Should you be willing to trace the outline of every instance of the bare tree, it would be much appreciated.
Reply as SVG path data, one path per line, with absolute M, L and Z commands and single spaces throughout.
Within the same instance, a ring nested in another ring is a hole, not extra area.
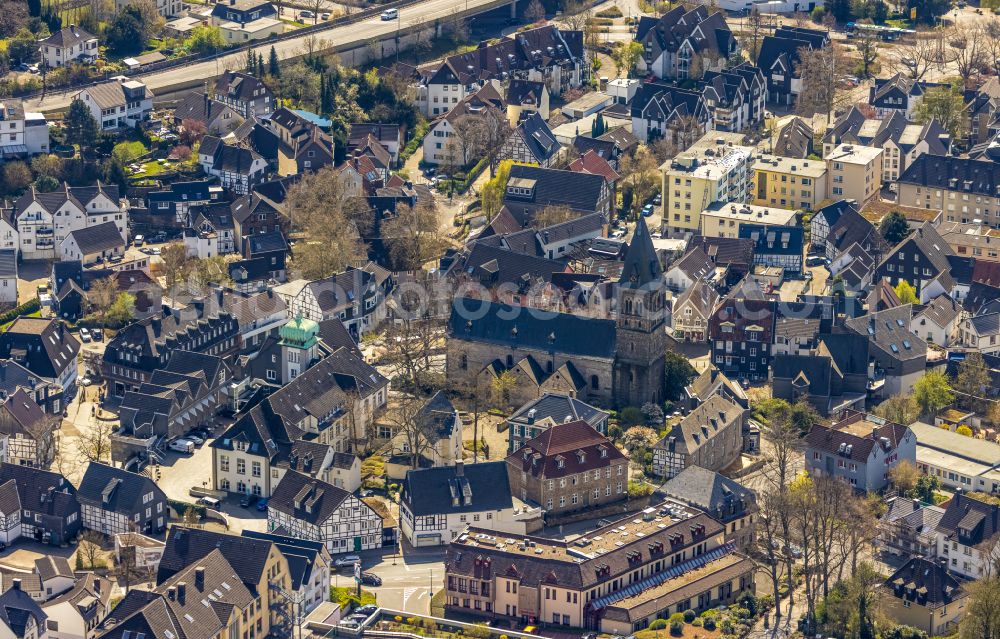
M 420 460 L 434 445 L 425 434 L 426 425 L 421 417 L 421 410 L 425 402 L 424 398 L 407 394 L 399 394 L 386 413 L 386 417 L 392 426 L 395 433 L 393 443 L 394 453 L 408 456 L 411 469 L 418 469 Z
M 424 310 L 413 315 L 397 319 L 387 332 L 385 340 L 385 355 L 388 362 L 394 366 L 398 376 L 402 378 L 404 387 L 414 389 L 428 386 L 428 375 L 431 371 L 432 363 L 431 358 L 436 350 L 443 347 L 444 332 L 441 322 Z
M 137 566 L 137 557 L 140 540 L 138 533 L 131 532 L 122 535 L 118 543 L 119 547 L 118 555 L 114 573 L 120 580 L 124 582 L 124 590 L 127 595 L 130 583 L 136 577 L 146 572 Z
M 578 216 L 567 205 L 549 205 L 537 212 L 534 216 L 532 222 L 535 227 L 540 229 L 564 222 L 573 219 Z
M 545 9 L 540 0 L 531 0 L 528 6 L 525 10 L 524 15 L 527 20 L 532 23 L 541 22 L 545 20 Z
M 630 208 L 633 214 L 637 214 L 643 205 L 652 195 L 659 181 L 658 166 L 656 159 L 649 151 L 647 147 L 640 147 L 633 156 L 623 156 L 620 162 L 620 171 L 624 188 L 630 189 L 631 197 L 631 204 Z
M 418 200 L 412 207 L 405 204 L 397 205 L 396 215 L 382 223 L 381 235 L 389 251 L 390 260 L 395 270 L 419 270 L 425 263 L 439 255 L 442 244 L 439 231 L 438 212 L 432 199 Z
M 950 30 L 947 37 L 952 60 L 967 89 L 973 85 L 973 78 L 978 75 L 986 64 L 986 55 L 987 49 L 985 42 L 988 36 L 981 23 L 964 23 L 953 26 Z
M 95 418 L 89 428 L 81 429 L 77 442 L 77 449 L 82 461 L 93 462 L 101 462 L 110 458 L 111 448 L 111 437 L 113 433 L 113 427 L 110 421 Z
M 470 164 L 483 150 L 483 139 L 486 133 L 486 127 L 483 116 L 479 114 L 465 114 L 458 117 L 452 122 L 453 136 L 457 143 L 456 148 L 459 154 L 459 165 L 464 168 Z
M 102 546 L 104 542 L 104 538 L 101 534 L 91 530 L 86 530 L 81 534 L 77 549 L 77 552 L 81 554 L 86 568 L 93 569 L 100 567 L 103 563 L 101 560 L 102 556 Z
M 745 34 L 748 41 L 745 45 L 752 63 L 756 64 L 765 33 L 766 25 L 763 17 L 759 10 L 754 6 L 747 17 Z
M 901 42 L 896 45 L 889 56 L 890 64 L 896 71 L 902 73 L 907 77 L 914 80 L 922 80 L 927 73 L 938 63 L 938 57 L 937 44 L 932 34 L 919 30 L 915 37 L 908 41 Z
M 567 0 L 563 5 L 563 10 L 562 21 L 570 30 L 577 31 L 583 31 L 591 12 L 587 7 L 585 2 L 574 0 Z
M 491 178 L 495 176 L 496 169 L 499 163 L 499 155 L 504 144 L 511 135 L 511 128 L 505 114 L 497 110 L 489 109 L 484 112 L 482 138 L 482 151 L 489 160 Z
M 838 79 L 849 67 L 850 63 L 844 55 L 841 46 L 835 42 L 831 42 L 828 46 L 817 49 L 803 47 L 799 49 L 799 60 L 795 69 L 801 81 L 801 90 L 797 99 L 797 109 L 801 114 L 810 116 L 816 113 L 826 114 L 828 123 L 832 120 L 835 109 L 843 102 L 845 95 L 838 90 Z
M 862 30 L 855 37 L 855 46 L 860 57 L 862 71 L 861 75 L 863 79 L 873 76 L 875 65 L 879 57 L 880 36 L 872 30 Z
M 101 318 L 114 303 L 118 295 L 118 287 L 115 279 L 111 276 L 96 280 L 92 283 L 87 295 L 87 299 L 90 304 L 93 311 Z

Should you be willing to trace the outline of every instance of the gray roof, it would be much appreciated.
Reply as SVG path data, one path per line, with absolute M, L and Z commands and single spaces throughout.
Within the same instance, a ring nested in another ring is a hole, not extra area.
M 268 508 L 288 515 L 296 519 L 315 524 L 319 524 L 330 519 L 341 505 L 352 495 L 346 491 L 333 485 L 290 470 L 286 472 L 273 491 L 268 503 Z M 370 507 L 359 500 L 362 509 L 367 509 L 374 514 Z
M 697 450 L 731 422 L 741 419 L 743 414 L 743 408 L 720 395 L 712 395 L 674 426 L 654 447 L 659 448 L 668 448 L 670 439 L 675 437 L 675 446 L 674 450 L 686 452 L 690 454 Z
M 968 319 L 969 322 L 979 336 L 992 335 L 1000 334 L 1000 312 L 995 312 L 974 316 Z
M 912 312 L 912 305 L 907 304 L 901 306 L 846 320 L 847 327 L 859 334 L 868 336 L 870 344 L 894 359 L 905 360 L 926 357 L 927 347 L 925 342 L 909 330 Z
M 669 496 L 699 508 L 723 522 L 743 517 L 756 507 L 756 496 L 752 490 L 716 472 L 697 466 L 688 466 L 661 487 L 662 492 Z
M 89 227 L 72 231 L 69 236 L 74 238 L 78 247 L 83 255 L 90 255 L 120 247 L 124 247 L 125 242 L 115 223 L 109 221 Z
M 507 420 L 511 422 L 526 423 L 529 418 L 528 413 L 534 411 L 532 418 L 536 423 L 549 419 L 556 423 L 564 423 L 569 417 L 571 421 L 583 420 L 595 428 L 609 417 L 608 413 L 576 398 L 564 394 L 546 393 L 541 397 L 530 401 L 519 408 Z
M 39 41 L 41 45 L 69 48 L 83 42 L 97 38 L 98 37 L 75 25 L 71 25 L 57 31 L 46 38 Z
M 0 278 L 17 278 L 17 266 L 16 251 L 13 249 L 0 249 Z
M 80 503 L 130 516 L 143 508 L 142 496 L 153 491 L 155 500 L 165 501 L 166 497 L 160 488 L 148 477 L 98 462 L 90 462 L 81 481 L 77 495 Z
M 943 294 L 932 300 L 930 304 L 915 314 L 915 319 L 922 317 L 934 322 L 938 327 L 945 327 L 957 318 L 962 309 L 960 304 L 949 295 Z
M 513 503 L 505 460 L 465 465 L 447 466 L 407 471 L 402 490 L 401 501 L 409 506 L 414 516 L 423 516 L 437 514 L 497 511 L 512 508 Z

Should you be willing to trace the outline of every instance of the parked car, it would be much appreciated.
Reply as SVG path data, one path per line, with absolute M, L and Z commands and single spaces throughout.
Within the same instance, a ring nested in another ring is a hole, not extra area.
M 250 495 L 245 494 L 240 497 L 239 505 L 244 508 L 247 508 L 257 502 L 259 498 L 257 495 L 250 494 Z
M 653 204 L 657 206 L 661 205 L 662 201 L 662 197 L 660 193 L 656 194 L 652 201 Z
M 331 14 L 327 12 L 325 12 L 320 14 L 320 19 L 324 21 L 329 20 Z
M 206 496 L 199 499 L 197 502 L 199 504 L 218 511 L 221 507 L 221 501 L 215 498 Z
M 348 616 L 347 618 L 348 620 L 356 622 L 360 624 L 367 620 L 368 615 L 360 614 L 355 613 Z
M 185 439 L 187 439 L 194 443 L 196 446 L 200 446 L 204 444 L 205 440 L 201 437 L 197 435 L 192 432 L 190 432 L 185 435 Z
M 102 342 L 104 338 L 102 329 L 94 328 L 91 332 L 93 338 L 95 342 Z
M 349 629 L 356 630 L 360 628 L 360 624 L 354 620 L 344 619 L 339 624 L 340 626 Z
M 369 615 L 369 616 L 378 610 L 378 606 L 371 604 L 366 604 L 355 609 L 355 614 L 360 614 Z
M 92 338 L 90 332 L 86 327 L 82 327 L 79 333 L 81 341 L 88 343 L 92 341 Z
M 362 585 L 374 586 L 378 587 L 382 585 L 382 579 L 376 575 L 372 573 L 362 573 L 361 580 Z
M 806 265 L 810 267 L 820 266 L 824 265 L 825 261 L 823 256 L 811 256 L 806 259 Z
M 143 246 L 145 239 L 142 233 L 134 236 L 133 242 L 134 246 L 139 247 Z
M 353 565 L 362 562 L 359 556 L 354 554 L 350 554 L 337 558 L 334 563 L 336 567 L 353 566 Z
M 646 204 L 642 209 L 642 216 L 644 217 L 648 217 L 652 215 L 653 209 L 653 205 L 651 204 Z
M 299 17 L 302 18 L 313 18 L 314 16 L 313 12 L 312 12 L 308 10 L 304 10 L 299 12 Z
M 195 447 L 193 442 L 187 439 L 180 438 L 175 440 L 169 444 L 169 448 L 175 451 L 189 454 L 193 453 Z
M 399 12 L 397 8 L 391 8 L 382 12 L 380 16 L 382 21 L 394 20 L 399 17 Z
M 258 501 L 256 507 L 258 512 L 266 512 L 267 510 L 268 500 L 264 499 Z

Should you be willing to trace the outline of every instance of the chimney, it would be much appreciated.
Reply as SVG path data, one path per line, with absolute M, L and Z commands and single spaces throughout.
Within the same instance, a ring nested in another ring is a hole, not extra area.
M 179 604 L 183 605 L 185 604 L 186 588 L 186 582 L 179 582 L 177 585 L 177 600 Z
M 204 584 L 205 568 L 202 566 L 198 566 L 195 571 L 195 585 L 196 589 L 200 591 L 204 589 Z
M 14 590 L 20 591 L 21 589 L 21 580 L 19 579 L 13 579 L 11 583 L 11 588 Z
M 456 476 L 459 477 L 463 477 L 464 475 L 464 462 L 459 460 L 456 464 Z
M 167 594 L 168 600 L 173 601 L 175 600 L 175 597 L 176 589 L 172 586 L 167 589 Z
M 877 427 L 873 427 L 872 430 L 872 439 L 876 441 L 878 441 L 879 440 L 878 429 Z
M 100 595 L 101 591 L 101 578 L 96 576 L 93 582 L 93 587 L 95 594 L 96 594 Z

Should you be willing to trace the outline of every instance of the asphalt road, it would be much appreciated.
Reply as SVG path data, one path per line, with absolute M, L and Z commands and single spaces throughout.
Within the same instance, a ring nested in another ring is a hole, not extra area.
M 395 33 L 398 29 L 449 18 L 457 12 L 474 12 L 477 7 L 494 7 L 498 0 L 425 0 L 417 4 L 401 9 L 398 21 L 383 21 L 377 16 L 322 32 L 281 41 L 274 44 L 278 57 L 283 60 L 299 56 L 304 53 L 306 40 L 310 37 L 318 38 L 323 50 L 351 44 L 362 47 L 369 42 Z M 198 80 L 216 77 L 227 69 L 243 68 L 246 53 L 238 52 L 217 59 L 146 75 L 140 77 L 155 94 L 158 90 Z M 76 91 L 50 93 L 43 98 L 25 100 L 25 109 L 33 111 L 52 112 L 66 109 Z M 266 42 L 262 42 L 261 47 L 270 47 Z

